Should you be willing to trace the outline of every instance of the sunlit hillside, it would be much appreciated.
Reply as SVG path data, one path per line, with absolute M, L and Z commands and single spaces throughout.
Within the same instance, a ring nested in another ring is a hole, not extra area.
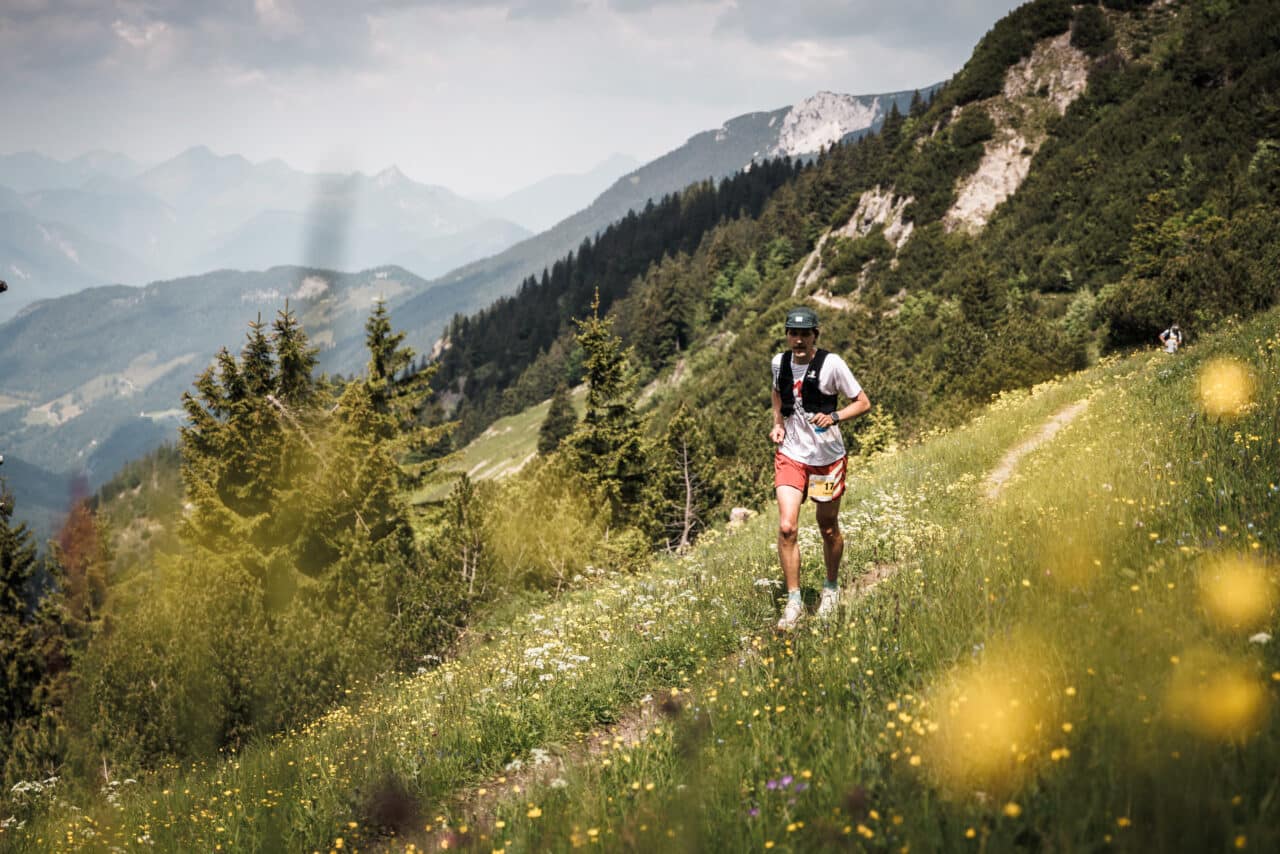
M 443 477 L 413 494 L 412 503 L 436 501 L 446 496 L 457 477 L 464 474 L 475 480 L 489 480 L 498 479 L 517 472 L 537 456 L 538 433 L 550 407 L 549 399 L 514 415 L 500 418 L 441 467 Z M 579 387 L 571 396 L 576 411 L 580 417 L 584 408 L 583 397 L 584 388 Z
M 1 844 L 9 850 L 381 850 L 407 848 L 530 851 L 598 844 L 610 850 L 1015 849 L 1274 850 L 1280 842 L 1273 791 L 1280 760 L 1280 726 L 1274 713 L 1280 666 L 1275 643 L 1277 508 L 1280 497 L 1280 313 L 1273 312 L 1172 355 L 1144 352 L 998 400 L 967 425 L 870 462 L 857 471 L 841 515 L 846 538 L 843 611 L 837 621 L 778 638 L 772 519 L 705 536 L 696 549 L 635 576 L 598 566 L 553 603 L 473 628 L 455 659 L 401 682 L 351 686 L 349 704 L 286 736 L 215 761 L 168 768 L 138 781 L 115 776 L 91 799 L 65 803 L 58 781 L 32 782 L 22 795 L 34 817 L 6 820 Z M 1018 459 L 1003 484 L 988 475 L 1057 413 L 1083 401 L 1081 414 Z M 819 581 L 818 536 L 808 513 L 801 534 L 807 590 Z

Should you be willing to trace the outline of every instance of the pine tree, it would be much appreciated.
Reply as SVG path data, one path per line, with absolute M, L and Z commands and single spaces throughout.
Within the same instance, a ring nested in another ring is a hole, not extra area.
M 406 332 L 393 332 L 389 314 L 383 301 L 378 301 L 366 324 L 366 343 L 370 356 L 364 385 L 373 411 L 370 426 L 380 441 L 388 442 L 388 452 L 401 465 L 400 486 L 405 489 L 420 486 L 444 461 L 435 451 L 453 430 L 453 425 L 427 426 L 425 414 L 432 402 L 431 381 L 438 369 L 434 366 L 396 379 L 413 361 L 415 354 L 411 348 L 402 346 Z
M 4 662 L 0 669 L 0 755 L 7 756 L 10 751 L 10 744 L 19 725 L 37 711 L 35 693 L 41 677 L 41 667 L 36 648 L 37 639 L 31 621 L 32 614 L 28 602 L 31 582 L 38 569 L 37 548 L 25 523 L 13 523 L 14 506 L 12 496 L 0 479 L 0 662 Z
M 555 452 L 566 438 L 573 433 L 577 423 L 577 416 L 571 401 L 568 386 L 562 383 L 556 389 L 545 417 L 539 431 L 538 453 L 545 456 Z
M 287 300 L 285 308 L 278 313 L 273 325 L 272 341 L 278 366 L 278 376 L 275 384 L 277 398 L 283 405 L 291 407 L 304 407 L 312 401 L 316 385 L 313 375 L 317 359 L 318 348 L 308 346 L 306 335 L 296 317 L 289 309 Z
M 639 421 L 634 411 L 635 378 L 630 367 L 631 350 L 622 348 L 621 341 L 612 331 L 613 319 L 599 316 L 599 294 L 592 303 L 590 318 L 577 321 L 577 340 L 584 353 L 584 371 L 588 389 L 585 415 L 575 431 L 565 442 L 573 466 L 606 493 L 615 519 L 627 523 L 638 520 L 643 514 L 642 498 L 648 471 L 648 462 Z

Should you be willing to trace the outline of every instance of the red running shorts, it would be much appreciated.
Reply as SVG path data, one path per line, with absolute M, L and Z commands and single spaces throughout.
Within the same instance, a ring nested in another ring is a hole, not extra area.
M 806 497 L 818 502 L 825 502 L 841 498 L 845 491 L 845 476 L 847 456 L 827 465 L 815 466 L 798 462 L 777 451 L 775 455 L 775 488 L 779 486 L 790 486 L 802 492 L 802 502 Z

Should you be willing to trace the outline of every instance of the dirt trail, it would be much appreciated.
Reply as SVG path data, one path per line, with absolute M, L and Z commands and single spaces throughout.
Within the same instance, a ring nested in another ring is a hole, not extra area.
M 989 501 L 997 498 L 1012 475 L 1022 458 L 1048 441 L 1061 429 L 1081 414 L 1089 406 L 1087 398 L 1066 407 L 1051 417 L 1035 435 L 1013 448 L 1004 456 L 999 464 L 985 479 L 985 496 Z
M 524 795 L 534 788 L 550 785 L 568 768 L 600 760 L 620 745 L 636 749 L 652 729 L 663 721 L 673 719 L 696 698 L 692 690 L 670 689 L 648 697 L 622 714 L 615 723 L 598 726 L 574 743 L 536 752 L 530 759 L 513 765 L 507 772 L 481 785 L 457 792 L 450 800 L 448 812 L 469 817 L 468 835 L 474 844 L 480 833 L 491 834 L 498 806 L 510 798 Z M 409 830 L 393 839 L 384 839 L 376 850 L 405 850 L 411 843 L 419 851 L 439 850 L 444 846 L 456 848 L 465 841 L 454 828 L 439 826 L 427 832 Z M 858 576 L 844 589 L 841 605 L 848 607 L 871 594 L 876 587 L 897 573 L 900 564 L 874 564 Z M 723 665 L 731 668 L 760 653 L 753 647 L 735 651 L 724 658 Z

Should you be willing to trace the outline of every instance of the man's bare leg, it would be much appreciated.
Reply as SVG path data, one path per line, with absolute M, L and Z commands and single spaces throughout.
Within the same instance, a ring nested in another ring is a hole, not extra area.
M 816 514 L 818 526 L 823 540 L 824 559 L 826 570 L 826 578 L 829 585 L 835 585 L 838 581 L 838 575 L 843 553 L 844 543 L 838 520 L 840 505 L 840 498 L 827 502 L 816 502 Z
M 787 592 L 800 589 L 800 554 L 798 544 L 798 519 L 803 496 L 802 491 L 790 486 L 777 486 L 776 491 L 779 513 L 779 524 L 777 546 Z

